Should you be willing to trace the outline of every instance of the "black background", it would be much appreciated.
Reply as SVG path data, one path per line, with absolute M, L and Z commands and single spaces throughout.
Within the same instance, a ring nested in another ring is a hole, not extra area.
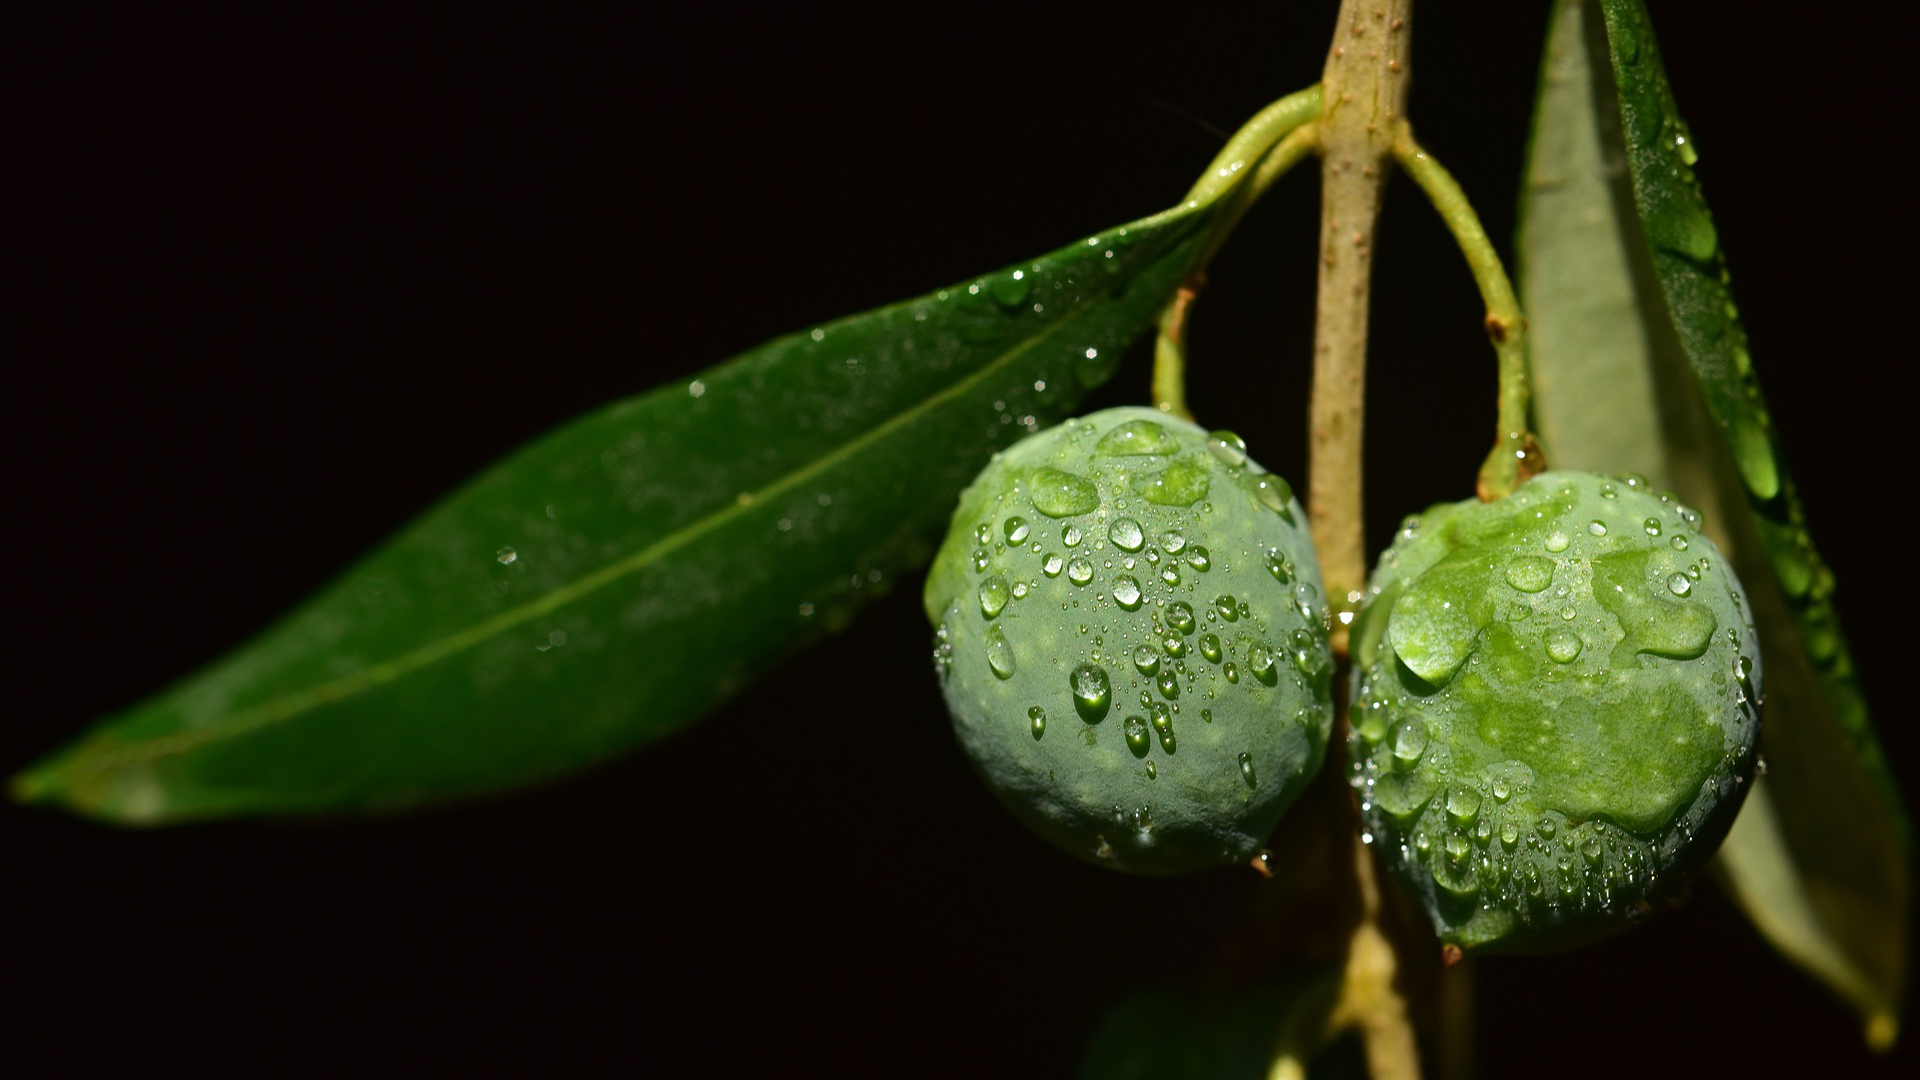
M 941 6 L 880 15 L 760 13 L 717 3 L 605 21 L 539 15 L 48 13 L 5 33 L 7 280 L 10 700 L 0 767 L 10 770 L 244 638 L 477 468 L 569 417 L 812 322 L 945 285 L 1174 203 L 1231 129 L 1269 100 L 1318 78 L 1332 3 L 1222 5 L 1139 18 L 1103 4 Z M 1245 871 L 1139 881 L 1076 865 L 1027 836 L 982 792 L 953 743 L 927 663 L 927 630 L 907 587 L 682 737 L 548 789 L 376 823 L 228 824 L 139 834 L 5 807 L 0 970 L 12 986 L 0 1061 L 40 1076 L 135 1064 L 298 1074 L 581 1071 L 1062 1075 L 1098 1015 L 1130 988 L 1185 979 L 1211 961 L 1260 883 Z M 1911 458 L 1894 443 L 1906 400 L 1882 381 L 1911 357 L 1911 232 L 1898 26 L 1732 21 L 1723 5 L 1663 4 L 1655 14 L 1769 394 L 1895 766 L 1910 782 L 1920 767 L 1898 695 L 1906 587 L 1893 576 Z M 1863 1052 L 1848 1014 L 1777 959 L 1708 886 L 1691 905 L 1634 934 L 1564 958 L 1481 962 L 1480 1061 L 1488 1075 L 1736 1072 L 1820 1052 L 1842 1076 L 1905 1069 Z M 1379 248 L 1367 496 L 1375 547 L 1404 512 L 1466 494 L 1492 429 L 1493 368 L 1472 283 L 1433 218 L 1403 182 L 1392 190 Z M 1301 477 L 1318 194 L 1303 174 L 1280 184 L 1219 259 L 1192 333 L 1191 403 L 1204 421 L 1237 429 L 1276 472 Z M 1509 235 L 1544 14 L 1488 16 L 1495 5 L 1423 2 L 1416 12 L 1412 116 L 1501 239 Z M 820 756 L 782 718 L 809 701 L 891 726 L 889 736 Z M 1143 399 L 1148 368 L 1140 351 L 1091 406 Z

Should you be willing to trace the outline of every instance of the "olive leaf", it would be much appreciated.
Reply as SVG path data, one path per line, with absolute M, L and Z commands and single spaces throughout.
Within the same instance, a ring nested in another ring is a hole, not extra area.
M 1671 94 L 1645 10 L 1637 0 L 1562 0 L 1556 11 L 1543 63 L 1521 211 L 1520 282 L 1530 326 L 1537 428 L 1555 467 L 1640 472 L 1708 512 L 1708 529 L 1734 562 L 1751 598 L 1762 637 L 1767 695 L 1762 742 L 1767 767 L 1719 855 L 1718 870 L 1749 917 L 1774 946 L 1848 1000 L 1864 1016 L 1870 1043 L 1890 1043 L 1903 989 L 1910 858 L 1908 825 L 1869 719 L 1832 603 L 1833 579 L 1814 548 L 1759 388 L 1717 234 L 1693 169 L 1697 154 Z
M 1158 985 L 1135 991 L 1111 1006 L 1093 1028 L 1075 1075 L 1086 1080 L 1233 1080 L 1271 1076 L 1366 1076 L 1365 1066 L 1352 1042 L 1333 1039 L 1327 1022 L 1340 993 L 1339 973 L 1303 963 L 1249 986 L 1216 985 L 1202 991 Z
M 232 815 L 384 809 L 503 788 L 578 768 L 669 733 L 725 699 L 798 643 L 844 623 L 855 608 L 930 555 L 959 491 L 995 449 L 1064 415 L 1113 372 L 1125 348 L 1155 317 L 1206 247 L 1226 199 L 1212 197 L 1081 240 L 1056 251 L 921 297 L 782 337 L 675 384 L 613 404 L 548 434 L 481 474 L 258 638 L 159 695 L 101 723 L 80 740 L 14 779 L 14 794 L 118 822 L 148 824 Z

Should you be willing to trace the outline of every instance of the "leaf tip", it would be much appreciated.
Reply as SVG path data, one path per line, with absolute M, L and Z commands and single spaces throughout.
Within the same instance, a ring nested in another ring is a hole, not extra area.
M 61 784 L 57 759 L 44 759 L 12 776 L 8 781 L 9 796 L 14 803 L 23 805 L 45 803 L 57 799 Z
M 1892 1011 L 1876 1011 L 1867 1016 L 1864 1029 L 1865 1040 L 1869 1048 L 1876 1053 L 1885 1054 L 1892 1050 L 1899 1038 L 1899 1019 Z
M 112 824 L 140 826 L 160 823 L 165 802 L 162 792 L 145 770 L 96 770 L 85 743 L 53 752 L 8 779 L 9 796 L 15 804 L 57 807 L 77 815 Z

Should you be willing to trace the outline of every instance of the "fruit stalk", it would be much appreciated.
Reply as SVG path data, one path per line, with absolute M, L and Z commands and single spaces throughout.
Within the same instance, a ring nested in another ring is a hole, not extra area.
M 1231 193 L 1234 203 L 1213 229 L 1207 247 L 1159 319 L 1152 384 L 1153 402 L 1161 411 L 1181 419 L 1194 419 L 1184 400 L 1185 334 L 1188 309 L 1204 287 L 1207 267 L 1216 252 L 1251 207 L 1280 176 L 1317 147 L 1317 130 L 1312 122 L 1321 109 L 1321 89 L 1317 85 L 1284 97 L 1258 114 L 1236 133 L 1187 195 L 1188 204 L 1217 198 L 1238 184 L 1241 190 Z
M 1417 143 L 1405 119 L 1395 125 L 1394 159 L 1422 189 L 1451 232 L 1466 259 L 1486 306 L 1485 328 L 1495 348 L 1499 374 L 1496 442 L 1478 474 L 1477 493 L 1483 502 L 1503 497 L 1547 466 L 1528 424 L 1530 382 L 1524 342 L 1526 324 L 1505 268 L 1467 198 L 1449 172 Z

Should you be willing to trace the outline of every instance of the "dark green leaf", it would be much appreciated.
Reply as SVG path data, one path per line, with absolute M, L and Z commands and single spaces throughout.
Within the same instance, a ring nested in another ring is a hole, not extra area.
M 1339 994 L 1341 980 L 1335 972 L 1304 966 L 1289 969 L 1257 985 L 1244 987 L 1214 986 L 1203 993 L 1160 986 L 1133 993 L 1111 1008 L 1095 1028 L 1076 1074 L 1086 1080 L 1256 1080 L 1266 1077 L 1365 1076 L 1364 1062 L 1352 1041 L 1330 1041 L 1327 1020 Z
M 577 768 L 669 733 L 734 692 L 799 642 L 844 623 L 854 609 L 928 556 L 960 490 L 998 446 L 1061 417 L 1107 376 L 1191 268 L 1221 203 L 1209 200 L 1130 224 L 937 293 L 786 336 L 687 379 L 590 414 L 520 450 L 430 511 L 287 618 L 226 658 L 119 716 L 14 780 L 14 794 L 119 822 L 161 823 L 216 816 L 382 809 L 502 788 Z
M 1522 289 L 1530 324 L 1540 430 L 1554 466 L 1642 472 L 1708 511 L 1709 529 L 1736 563 L 1761 625 L 1767 692 L 1763 749 L 1768 766 L 1721 853 L 1719 868 L 1753 921 L 1778 948 L 1851 1001 L 1867 1019 L 1870 1040 L 1890 1040 L 1903 986 L 1910 855 L 1906 822 L 1866 712 L 1832 602 L 1833 579 L 1811 544 L 1798 494 L 1781 457 L 1730 289 L 1725 259 L 1693 169 L 1697 151 L 1675 105 L 1644 10 L 1636 0 L 1562 0 L 1547 47 L 1522 210 Z

